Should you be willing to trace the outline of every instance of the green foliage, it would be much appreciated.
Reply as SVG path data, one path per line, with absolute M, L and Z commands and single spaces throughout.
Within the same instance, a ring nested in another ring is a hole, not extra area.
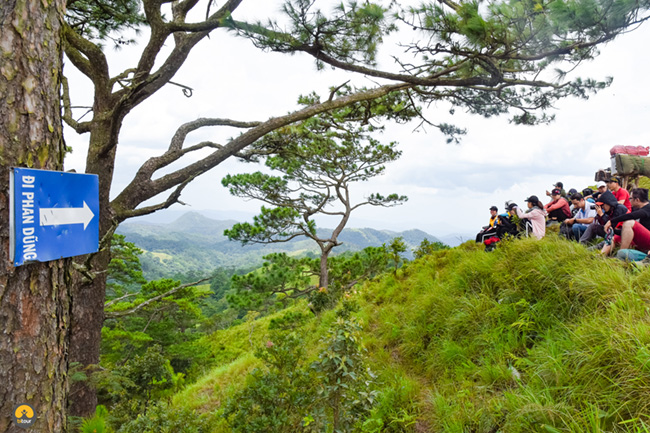
M 211 294 L 207 287 L 187 287 L 176 290 L 180 285 L 178 281 L 163 279 L 144 284 L 139 292 L 133 293 L 131 297 L 114 303 L 107 309 L 107 316 L 102 333 L 102 361 L 108 365 L 115 365 L 125 362 L 135 354 L 142 354 L 152 344 L 159 344 L 170 357 L 175 350 L 178 356 L 193 343 L 201 334 L 199 326 L 204 320 L 203 312 L 199 306 L 200 301 Z M 193 358 L 176 357 L 172 356 L 172 363 L 181 371 L 188 372 Z M 156 298 L 155 302 L 150 302 Z
M 251 335 L 247 324 L 217 333 L 210 341 L 224 345 L 222 364 L 198 384 L 175 399 L 176 405 L 210 410 L 242 390 L 246 374 L 257 365 L 250 354 L 251 341 L 257 346 L 270 339 L 261 336 L 260 325 L 277 319 L 276 332 L 294 333 L 304 343 L 293 346 L 300 355 L 299 367 L 316 374 L 309 366 L 321 362 L 338 334 L 333 330 L 354 312 L 365 323 L 361 335 L 368 351 L 363 360 L 379 374 L 372 389 L 378 391 L 373 409 L 357 417 L 355 429 L 367 432 L 465 431 L 544 432 L 645 432 L 648 427 L 647 394 L 650 387 L 648 310 L 650 303 L 650 271 L 603 258 L 579 245 L 550 236 L 540 241 L 529 239 L 508 241 L 488 255 L 472 242 L 456 248 L 439 250 L 409 264 L 399 281 L 390 274 L 363 284 L 360 293 L 345 299 L 343 313 L 326 312 L 313 318 L 303 309 L 290 320 L 278 314 L 260 319 Z M 333 408 L 322 400 L 295 430 L 317 431 L 332 423 Z M 317 398 L 326 395 L 328 381 L 321 374 L 304 392 L 317 391 Z
M 326 349 L 319 355 L 319 359 L 310 367 L 321 375 L 320 391 L 320 397 L 327 405 L 328 418 L 331 422 L 333 432 L 348 432 L 360 426 L 365 418 L 370 412 L 377 399 L 377 391 L 373 389 L 375 377 L 365 364 L 365 352 L 360 341 L 361 325 L 349 315 L 355 309 L 349 301 L 345 301 L 343 306 L 337 313 L 338 318 L 324 341 L 327 345 Z
M 272 432 L 325 431 L 339 432 L 352 431 L 369 412 L 378 395 L 373 389 L 373 376 L 365 366 L 363 350 L 359 340 L 359 323 L 349 317 L 355 309 L 352 303 L 347 300 L 337 314 L 338 318 L 329 334 L 322 342 L 327 345 L 317 360 L 308 366 L 303 337 L 298 336 L 300 327 L 308 319 L 302 314 L 288 314 L 272 321 L 269 327 L 270 337 L 263 349 L 256 352 L 256 356 L 264 362 L 265 369 L 256 369 L 249 375 L 243 388 L 234 393 L 226 403 L 223 414 L 234 432 Z
M 387 18 L 387 10 L 378 4 L 350 2 L 346 4 L 342 2 L 334 8 L 330 17 L 319 10 L 312 10 L 313 2 L 308 0 L 291 0 L 284 3 L 283 10 L 292 27 L 288 29 L 284 26 L 271 21 L 265 25 L 258 23 L 251 25 L 237 22 L 232 25 L 239 33 L 251 39 L 257 47 L 282 52 L 294 52 L 301 46 L 320 46 L 335 58 L 345 61 L 374 64 L 377 48 L 384 36 L 396 29 Z M 325 65 L 320 61 L 317 66 L 321 68 Z
M 511 121 L 518 124 L 531 125 L 551 122 L 555 116 L 545 114 L 560 99 L 571 96 L 585 99 L 612 83 L 611 77 L 599 80 L 577 78 L 568 82 L 565 77 L 580 63 L 591 59 L 598 54 L 598 46 L 648 19 L 647 15 L 648 3 L 625 0 L 567 0 L 546 2 L 531 0 L 499 1 L 485 5 L 480 1 L 452 2 L 424 2 L 414 7 L 401 7 L 398 2 L 391 2 L 388 9 L 368 2 L 362 8 L 355 2 L 341 6 L 327 15 L 314 2 L 298 0 L 289 3 L 284 12 L 289 25 L 274 22 L 250 24 L 232 21 L 232 27 L 259 47 L 285 53 L 303 52 L 313 56 L 319 69 L 326 65 L 379 78 L 405 82 L 415 87 L 410 97 L 419 102 L 430 103 L 448 102 L 452 116 L 458 108 L 487 118 L 512 112 Z M 373 69 L 376 52 L 382 37 L 400 27 L 400 36 L 410 30 L 417 32 L 417 37 L 401 40 L 402 54 L 394 54 L 398 70 Z M 435 125 L 447 138 L 448 142 L 456 141 L 466 130 L 442 121 Z
M 182 288 L 179 281 L 164 279 L 147 282 L 143 278 L 139 258 L 140 251 L 134 244 L 125 241 L 124 236 L 115 235 L 111 248 L 112 259 L 109 265 L 107 299 L 105 310 L 106 319 L 102 330 L 101 353 L 102 366 L 108 368 L 123 365 L 136 355 L 143 355 L 149 347 L 155 344 L 160 345 L 176 369 L 185 373 L 196 367 L 197 358 L 201 357 L 201 349 L 193 344 L 202 335 L 198 327 L 205 319 L 199 303 L 213 293 L 205 287 L 187 286 Z M 197 277 L 188 273 L 183 278 Z
M 107 297 L 112 298 L 122 296 L 130 292 L 138 290 L 140 285 L 146 283 L 140 263 L 140 257 L 142 250 L 135 246 L 133 243 L 125 241 L 125 236 L 114 234 L 111 244 L 111 260 L 108 267 L 107 290 Z
M 300 218 L 300 214 L 297 210 L 286 207 L 272 208 L 267 208 L 262 206 L 260 214 L 254 217 L 254 224 L 246 223 L 237 223 L 230 229 L 224 231 L 224 235 L 231 240 L 238 240 L 244 245 L 251 243 L 269 243 L 275 239 L 288 240 L 303 234 L 301 231 L 305 226 L 305 232 L 310 234 L 315 235 L 315 224 L 311 222 L 304 226 L 300 223 L 295 222 Z M 241 194 L 245 194 L 244 186 L 232 186 L 233 185 L 245 185 L 256 188 L 253 183 L 247 183 L 248 180 L 255 180 L 256 175 L 262 173 L 255 173 L 252 175 L 245 174 L 233 176 L 228 175 L 223 181 L 224 186 L 231 186 L 231 191 L 232 195 L 241 190 Z M 266 194 L 262 189 L 259 194 Z M 264 184 L 260 186 L 264 189 Z
M 414 255 L 415 259 L 420 259 L 428 255 L 430 255 L 437 251 L 450 248 L 449 246 L 443 243 L 438 241 L 434 242 L 430 242 L 427 238 L 424 238 L 418 247 L 413 250 Z
M 305 368 L 305 355 L 303 342 L 293 326 L 301 321 L 301 315 L 287 315 L 271 323 L 269 327 L 270 337 L 263 349 L 257 351 L 256 356 L 265 362 L 265 369 L 256 369 L 247 377 L 246 384 L 226 402 L 223 413 L 232 428 L 233 432 L 251 433 L 266 432 L 284 432 L 289 433 L 302 431 L 304 420 L 313 409 L 316 403 L 313 374 Z
M 644 324 L 647 313 L 649 271 L 630 272 L 617 262 L 606 260 L 578 245 L 549 237 L 543 241 L 519 240 L 507 242 L 492 254 L 486 254 L 474 245 L 441 250 L 412 263 L 401 281 L 390 278 L 365 286 L 366 312 L 374 338 L 368 345 L 372 358 L 384 368 L 393 365 L 418 377 L 418 382 L 424 384 L 428 397 L 419 403 L 427 408 L 417 419 L 417 423 L 440 432 L 483 431 L 531 432 L 536 431 L 582 432 L 587 431 L 632 431 L 648 421 L 644 398 L 650 379 L 643 367 L 648 333 Z M 413 409 L 404 414 L 418 414 Z
M 394 264 L 394 272 L 397 276 L 397 270 L 402 262 L 403 261 L 402 254 L 407 251 L 407 247 L 402 237 L 397 237 L 392 239 L 388 246 L 387 250 L 390 257 Z
M 143 279 L 138 256 L 140 252 L 133 244 L 125 241 L 123 236 L 116 236 L 114 240 L 108 281 L 112 283 L 106 306 L 106 319 L 102 330 L 101 351 L 101 367 L 87 379 L 97 388 L 99 401 L 111 409 L 110 424 L 117 428 L 136 419 L 139 414 L 146 414 L 149 407 L 166 399 L 183 387 L 188 374 L 193 378 L 210 363 L 207 347 L 199 342 L 203 334 L 201 327 L 205 320 L 201 306 L 202 299 L 213 294 L 207 286 L 181 285 L 179 281 L 164 279 L 147 282 Z M 73 370 L 73 377 L 85 380 L 85 372 Z M 103 422 L 99 420 L 91 420 L 93 426 Z M 183 278 L 197 277 L 188 273 Z
M 97 405 L 95 412 L 95 415 L 91 418 L 83 420 L 79 432 L 82 433 L 111 433 L 114 431 L 108 427 L 106 419 L 108 415 L 108 412 L 105 406 L 101 405 Z
M 276 253 L 264 257 L 265 261 L 261 269 L 242 276 L 236 275 L 232 277 L 233 292 L 227 296 L 228 302 L 239 309 L 254 310 L 266 309 L 270 306 L 286 306 L 288 301 L 307 294 L 314 290 L 312 277 L 318 273 L 317 260 L 308 258 L 297 258 L 291 257 L 284 253 Z
M 318 252 L 318 246 L 309 238 L 296 239 L 286 244 L 263 245 L 249 244 L 243 249 L 237 243 L 229 241 L 223 234 L 224 228 L 231 228 L 232 223 L 214 220 L 190 213 L 181 217 L 175 224 L 153 225 L 123 224 L 118 228 L 118 232 L 125 234 L 127 240 L 134 243 L 146 252 L 139 256 L 145 278 L 149 280 L 164 278 L 171 278 L 185 283 L 221 273 L 228 274 L 225 285 L 229 285 L 230 275 L 237 273 L 247 273 L 262 265 L 263 261 L 262 257 L 272 252 L 285 252 L 290 255 L 305 255 Z M 395 236 L 392 232 L 369 229 L 345 229 L 338 238 L 342 244 L 333 252 L 348 251 L 359 251 L 366 247 L 381 245 Z M 412 231 L 402 234 L 411 247 L 416 247 L 427 234 L 419 231 Z M 319 237 L 327 237 L 332 230 L 320 229 L 318 233 Z M 223 293 L 224 289 L 211 287 L 215 293 Z
M 367 419 L 363 422 L 362 431 L 369 433 L 398 433 L 412 431 L 420 415 L 417 405 L 418 391 L 416 384 L 396 373 L 395 375 L 386 375 L 385 384 L 379 387 L 379 391 L 376 403 Z
M 309 257 L 295 258 L 283 253 L 271 254 L 264 257 L 266 261 L 262 268 L 245 275 L 233 275 L 232 280 L 233 291 L 227 297 L 229 303 L 239 309 L 250 310 L 263 310 L 286 307 L 290 302 L 300 297 L 308 296 L 315 313 L 333 305 L 356 284 L 362 280 L 375 277 L 387 268 L 388 256 L 385 247 L 368 247 L 360 252 L 343 254 L 329 258 L 328 263 L 329 284 L 327 288 L 317 286 L 321 260 Z
M 91 40 L 99 40 L 112 39 L 117 46 L 135 42 L 113 34 L 120 33 L 128 29 L 136 29 L 145 23 L 145 18 L 140 9 L 140 0 L 69 0 L 67 4 L 66 21 L 75 32 Z
M 142 401 L 145 408 L 154 395 L 174 386 L 174 373 L 168 361 L 162 354 L 162 348 L 158 346 L 151 346 L 143 356 L 136 356 L 133 360 L 126 364 L 124 371 L 124 376 L 131 381 L 134 386 L 131 392 L 132 396 Z
M 201 414 L 191 410 L 180 408 L 171 409 L 165 405 L 159 404 L 152 408 L 145 414 L 141 414 L 135 419 L 124 425 L 119 431 L 119 433 L 213 433 L 216 422 L 210 415 Z
M 149 409 L 154 403 L 168 398 L 183 387 L 185 379 L 183 373 L 175 373 L 168 359 L 163 355 L 161 347 L 155 345 L 148 348 L 144 354 L 136 356 L 125 364 L 111 369 L 103 369 L 93 375 L 93 384 L 97 387 L 99 399 L 111 408 L 111 414 L 107 418 L 114 427 L 118 428 L 137 418 L 140 413 L 146 415 Z

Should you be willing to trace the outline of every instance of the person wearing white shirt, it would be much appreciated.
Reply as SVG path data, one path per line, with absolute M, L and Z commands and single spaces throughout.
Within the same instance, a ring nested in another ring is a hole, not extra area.
M 595 204 L 585 200 L 581 194 L 577 193 L 571 196 L 571 201 L 574 207 L 578 209 L 578 210 L 574 217 L 569 219 L 565 220 L 565 224 L 571 227 L 573 238 L 574 240 L 578 241 L 587 228 L 594 220 L 597 214 L 595 208 Z

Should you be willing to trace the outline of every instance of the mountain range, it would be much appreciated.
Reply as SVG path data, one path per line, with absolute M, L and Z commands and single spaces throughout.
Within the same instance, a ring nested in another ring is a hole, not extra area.
M 216 220 L 205 216 L 197 212 L 187 212 L 171 223 L 155 223 L 143 221 L 121 224 L 116 231 L 144 251 L 141 257 L 141 261 L 146 278 L 153 279 L 192 271 L 209 272 L 218 267 L 252 268 L 261 265 L 263 256 L 275 252 L 283 252 L 297 256 L 318 253 L 318 247 L 311 239 L 299 238 L 283 243 L 242 245 L 238 242 L 231 241 L 222 233 L 239 221 L 232 220 Z M 415 229 L 401 232 L 368 228 L 345 228 L 339 237 L 342 244 L 334 250 L 334 254 L 339 254 L 345 251 L 358 251 L 370 246 L 380 246 L 401 235 L 409 249 L 407 257 L 411 254 L 411 250 L 419 245 L 424 238 L 432 242 L 441 242 L 441 240 L 423 231 Z M 325 236 L 331 233 L 331 229 L 319 229 L 318 233 Z

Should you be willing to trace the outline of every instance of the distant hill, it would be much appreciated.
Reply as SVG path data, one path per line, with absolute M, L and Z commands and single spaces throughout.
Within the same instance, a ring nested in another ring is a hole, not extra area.
M 251 245 L 243 246 L 239 243 L 230 241 L 223 235 L 224 231 L 238 222 L 234 220 L 217 220 L 209 218 L 197 212 L 187 212 L 174 221 L 166 224 L 141 222 L 121 224 L 116 233 L 125 235 L 126 239 L 145 251 L 141 259 L 146 277 L 151 279 L 191 271 L 210 271 L 218 267 L 254 267 L 262 264 L 262 257 L 273 252 L 284 252 L 294 255 L 302 255 L 310 253 L 318 253 L 318 249 L 312 240 L 300 238 L 295 239 L 289 242 L 265 245 Z M 417 247 L 425 237 L 432 242 L 440 241 L 436 237 L 416 229 L 400 232 L 386 230 L 346 228 L 338 239 L 344 244 L 334 250 L 335 254 L 347 251 L 357 251 L 370 246 L 379 246 L 401 235 L 410 250 Z M 331 233 L 331 229 L 319 229 L 319 233 L 325 235 Z

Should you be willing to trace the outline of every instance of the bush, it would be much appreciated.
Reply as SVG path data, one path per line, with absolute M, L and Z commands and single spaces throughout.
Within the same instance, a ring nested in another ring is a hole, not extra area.
M 314 375 L 305 368 L 304 346 L 303 341 L 293 329 L 304 318 L 299 314 L 288 314 L 279 320 L 273 321 L 269 326 L 270 338 L 262 349 L 258 350 L 255 355 L 265 363 L 265 369 L 256 369 L 247 377 L 246 384 L 228 400 L 224 406 L 223 415 L 231 426 L 233 432 L 250 433 L 284 433 L 303 431 L 303 426 L 315 403 Z
M 226 402 L 223 413 L 234 432 L 243 433 L 278 432 L 282 433 L 327 431 L 340 432 L 359 430 L 377 398 L 377 392 L 373 390 L 373 374 L 365 367 L 364 354 L 359 338 L 359 324 L 350 317 L 355 308 L 353 303 L 346 301 L 337 313 L 338 317 L 324 342 L 327 346 L 320 354 L 317 361 L 307 366 L 304 348 L 304 341 L 297 333 L 299 323 L 304 320 L 304 316 L 289 314 L 271 324 L 269 328 L 271 338 L 256 355 L 265 363 L 265 368 L 254 370 L 248 377 L 244 388 L 238 391 Z
M 201 415 L 194 411 L 176 408 L 172 409 L 160 404 L 152 407 L 146 414 L 138 416 L 138 418 L 124 425 L 117 433 L 211 433 L 216 422 L 215 418 L 208 414 Z

